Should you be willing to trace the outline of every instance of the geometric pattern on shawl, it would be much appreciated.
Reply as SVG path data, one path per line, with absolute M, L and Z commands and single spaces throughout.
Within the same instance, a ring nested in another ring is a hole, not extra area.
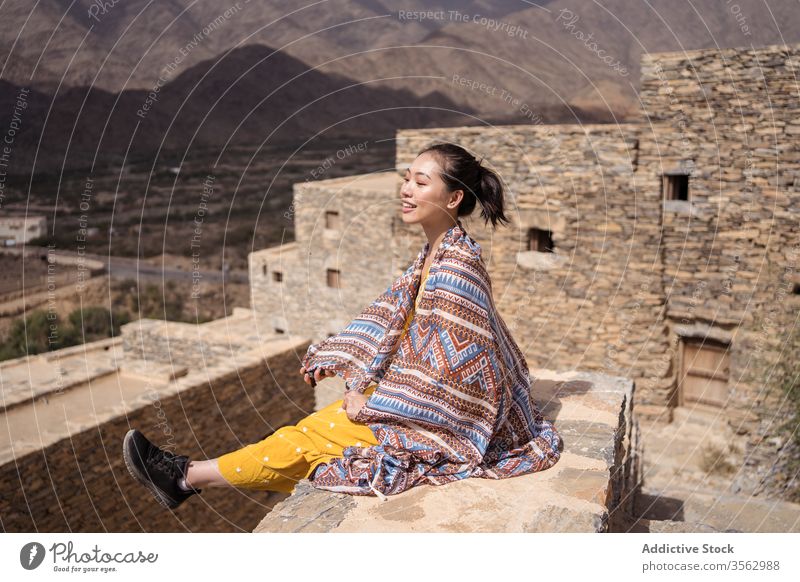
M 302 364 L 312 373 L 317 367 L 335 372 L 345 380 L 348 389 L 363 392 L 372 382 L 378 385 L 354 421 L 368 424 L 379 444 L 366 447 L 345 447 L 343 455 L 319 467 L 311 483 L 316 488 L 358 495 L 393 495 L 423 483 L 438 485 L 471 477 L 501 479 L 544 470 L 554 465 L 560 457 L 561 439 L 553 422 L 546 420 L 530 400 L 531 380 L 527 362 L 495 306 L 491 284 L 478 243 L 467 234 L 460 220 L 446 233 L 430 265 L 426 284 L 406 334 L 402 331 L 413 306 L 430 243 L 426 242 L 413 264 L 341 332 L 309 347 Z

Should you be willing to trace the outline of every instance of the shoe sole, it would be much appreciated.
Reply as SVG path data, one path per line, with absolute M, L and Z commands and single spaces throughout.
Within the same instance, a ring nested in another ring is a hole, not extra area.
M 155 498 L 158 503 L 168 509 L 173 509 L 180 505 L 160 491 L 147 476 L 141 473 L 138 469 L 130 454 L 130 446 L 133 435 L 137 429 L 131 429 L 126 433 L 123 443 L 123 456 L 127 470 L 133 478 L 148 489 Z

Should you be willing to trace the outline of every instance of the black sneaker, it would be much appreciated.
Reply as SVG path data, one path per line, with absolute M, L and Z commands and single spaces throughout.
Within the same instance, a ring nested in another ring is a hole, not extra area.
M 149 489 L 159 503 L 170 510 L 177 507 L 194 494 L 202 493 L 200 489 L 183 490 L 178 484 L 179 478 L 185 478 L 186 471 L 189 461 L 187 456 L 177 455 L 153 445 L 141 432 L 132 428 L 125 436 L 123 446 L 123 455 L 128 470 L 135 479 Z

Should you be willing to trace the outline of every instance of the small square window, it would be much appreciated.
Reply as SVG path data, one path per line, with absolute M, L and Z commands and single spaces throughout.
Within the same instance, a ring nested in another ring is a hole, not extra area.
M 528 232 L 528 250 L 540 252 L 553 252 L 554 248 L 551 231 L 537 228 L 530 228 Z
M 328 287 L 336 288 L 340 288 L 340 271 L 333 269 L 327 269 L 327 283 Z
M 283 279 L 282 272 L 278 271 L 273 271 L 273 281 L 278 283 L 282 282 Z
M 338 230 L 340 226 L 340 217 L 338 211 L 326 211 L 325 216 L 325 227 L 328 229 Z
M 795 283 L 793 284 L 792 293 L 794 295 L 800 295 L 800 283 Z
M 689 201 L 689 174 L 664 174 L 662 177 L 662 196 L 663 200 L 676 200 Z
M 277 327 L 275 329 L 275 333 L 278 334 L 285 334 L 285 330 L 281 328 Z

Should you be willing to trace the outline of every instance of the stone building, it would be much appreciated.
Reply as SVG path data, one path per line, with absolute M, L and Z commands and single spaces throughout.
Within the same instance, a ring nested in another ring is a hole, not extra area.
M 47 222 L 46 217 L 41 215 L 30 216 L 20 215 L 4 216 L 0 217 L 0 242 L 4 246 L 11 246 L 23 244 L 46 234 Z
M 505 183 L 512 225 L 491 233 L 478 218 L 465 220 L 466 229 L 481 243 L 493 281 L 494 297 L 531 364 L 551 369 L 586 369 L 634 379 L 638 414 L 674 422 L 713 422 L 720 418 L 750 442 L 735 487 L 744 492 L 783 487 L 779 474 L 786 443 L 772 434 L 777 420 L 787 415 L 782 394 L 767 388 L 769 360 L 778 356 L 785 333 L 800 307 L 800 281 L 797 277 L 800 240 L 800 105 L 795 82 L 800 44 L 643 55 L 640 121 L 615 125 L 523 125 L 400 130 L 396 137 L 396 171 L 294 185 L 295 242 L 251 254 L 252 306 L 264 330 L 320 339 L 337 332 L 408 265 L 424 243 L 420 228 L 407 228 L 399 214 L 401 175 L 423 147 L 438 140 L 459 143 L 500 173 Z

